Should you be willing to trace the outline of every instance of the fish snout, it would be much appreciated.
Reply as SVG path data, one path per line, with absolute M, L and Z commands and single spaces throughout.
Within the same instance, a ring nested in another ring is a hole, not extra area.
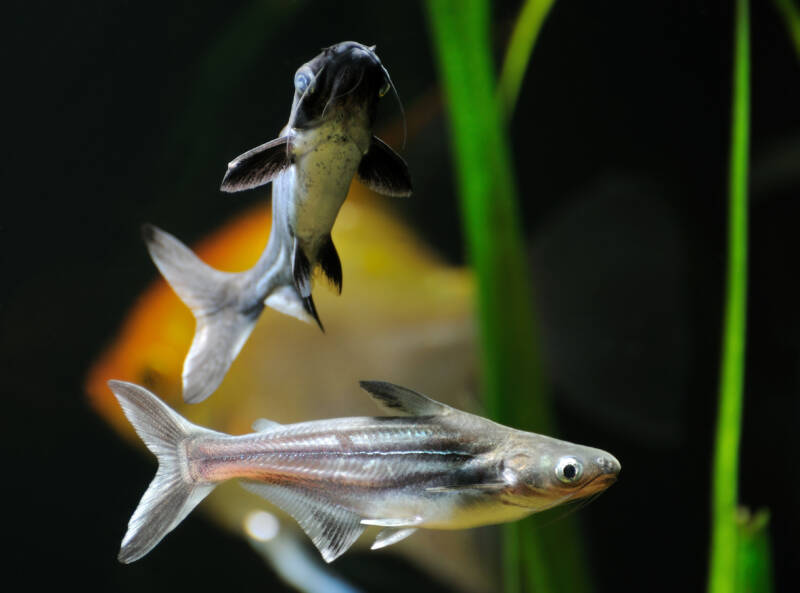
M 346 55 L 351 58 L 356 60 L 363 59 L 368 59 L 373 62 L 380 64 L 380 61 L 375 52 L 376 46 L 368 46 L 358 42 L 352 41 L 345 41 L 329 48 L 333 54 L 341 56 Z
M 598 477 L 610 483 L 615 482 L 621 469 L 621 463 L 612 455 L 607 453 L 597 457 L 595 461 L 598 469 Z
M 366 101 L 372 102 L 383 96 L 388 92 L 390 83 L 388 73 L 380 60 L 372 48 L 356 42 L 345 42 L 335 46 L 328 70 L 331 76 L 330 91 L 330 99 L 338 99 L 344 102 L 362 103 Z

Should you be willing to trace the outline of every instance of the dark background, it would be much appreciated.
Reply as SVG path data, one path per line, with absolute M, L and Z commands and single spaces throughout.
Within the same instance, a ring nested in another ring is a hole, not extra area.
M 259 196 L 225 197 L 216 191 L 226 163 L 235 155 L 274 136 L 288 115 L 293 71 L 322 47 L 348 38 L 376 44 L 407 106 L 439 85 L 422 6 L 409 2 L 252 3 L 87 2 L 10 4 L 5 15 L 5 185 L 0 226 L 0 353 L 3 395 L 11 403 L 4 416 L 8 572 L 21 574 L 31 588 L 68 583 L 112 591 L 211 590 L 234 582 L 237 590 L 281 590 L 244 542 L 219 532 L 197 513 L 148 557 L 131 567 L 114 560 L 128 517 L 154 470 L 151 460 L 128 448 L 88 407 L 81 386 L 86 369 L 111 338 L 136 295 L 156 276 L 137 232 L 142 221 L 153 221 L 190 244 Z M 562 431 L 616 453 L 625 467 L 618 486 L 581 513 L 595 587 L 599 590 L 699 590 L 704 587 L 708 552 L 710 457 L 715 416 L 724 261 L 732 15 L 727 2 L 557 2 L 536 47 L 511 129 L 544 343 Z M 778 590 L 792 590 L 800 497 L 797 437 L 800 391 L 798 256 L 800 166 L 800 65 L 772 2 L 753 2 L 751 238 L 746 396 L 740 500 L 753 508 L 769 507 Z M 441 114 L 410 141 L 405 151 L 415 182 L 415 197 L 395 207 L 449 260 L 463 262 L 445 119 Z M 336 569 L 368 590 L 447 590 L 398 560 L 352 553 Z M 501 2 L 492 11 L 499 59 L 519 3 Z M 382 122 L 392 122 L 397 108 L 385 101 Z

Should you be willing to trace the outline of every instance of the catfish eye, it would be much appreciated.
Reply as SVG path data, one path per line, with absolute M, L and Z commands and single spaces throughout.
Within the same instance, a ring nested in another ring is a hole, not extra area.
M 297 92 L 301 94 L 305 93 L 308 88 L 308 93 L 313 93 L 313 87 L 309 88 L 311 81 L 311 77 L 305 70 L 301 70 L 296 73 L 294 80 L 294 84 Z
M 391 88 L 391 85 L 387 80 L 381 88 L 380 88 L 378 93 L 381 98 L 387 94 Z
M 567 456 L 560 459 L 555 469 L 556 477 L 562 482 L 568 484 L 574 484 L 581 478 L 583 471 L 582 465 L 578 460 L 573 457 Z

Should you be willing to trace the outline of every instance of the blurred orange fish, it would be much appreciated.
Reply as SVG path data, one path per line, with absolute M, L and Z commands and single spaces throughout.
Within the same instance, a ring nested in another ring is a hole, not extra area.
M 181 366 L 194 334 L 193 316 L 162 279 L 155 281 L 136 302 L 113 342 L 90 369 L 86 384 L 93 408 L 133 443 L 138 441 L 106 384 L 109 378 L 134 382 L 157 392 L 172 407 L 196 424 L 235 434 L 250 432 L 252 421 L 262 417 L 285 423 L 340 416 L 374 415 L 374 406 L 358 387 L 359 379 L 378 379 L 411 386 L 420 391 L 441 394 L 444 401 L 465 410 L 476 410 L 477 358 L 473 313 L 473 283 L 470 271 L 445 264 L 420 242 L 411 231 L 380 207 L 364 187 L 354 182 L 333 234 L 347 271 L 346 298 L 334 298 L 332 291 L 319 291 L 318 307 L 326 317 L 326 334 L 281 314 L 267 311 L 259 320 L 248 343 L 221 384 L 222 395 L 197 405 L 186 405 L 181 398 Z M 467 591 L 491 591 L 495 572 L 477 543 L 476 530 L 461 532 L 429 532 L 409 545 L 399 544 L 396 549 L 437 576 Z M 263 249 L 271 221 L 268 209 L 262 205 L 235 218 L 196 246 L 196 253 L 211 266 L 228 271 L 240 271 L 253 265 Z M 244 518 L 267 503 L 233 484 L 219 488 L 200 506 L 220 525 L 242 535 Z

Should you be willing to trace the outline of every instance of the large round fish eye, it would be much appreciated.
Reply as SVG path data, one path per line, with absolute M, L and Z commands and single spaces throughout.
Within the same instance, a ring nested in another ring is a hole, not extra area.
M 383 86 L 379 89 L 379 93 L 378 93 L 381 98 L 387 94 L 391 88 L 391 85 L 389 81 L 386 81 Z
M 562 482 L 568 484 L 573 484 L 580 480 L 583 472 L 583 466 L 578 460 L 571 456 L 567 456 L 560 459 L 555 469 L 556 477 Z
M 307 89 L 309 93 L 313 93 L 314 87 L 309 88 L 311 84 L 311 76 L 306 70 L 302 69 L 295 74 L 294 80 L 294 84 L 297 92 L 301 93 L 305 93 Z

